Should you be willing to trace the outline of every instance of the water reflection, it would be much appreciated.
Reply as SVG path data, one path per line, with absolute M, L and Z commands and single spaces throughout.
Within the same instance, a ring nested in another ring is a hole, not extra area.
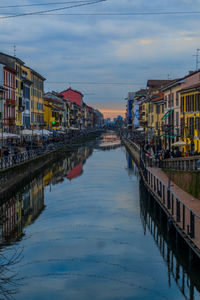
M 122 147 L 114 150 L 106 151 L 96 150 L 93 156 L 94 143 L 68 154 L 52 165 L 36 177 L 13 198 L 16 203 L 17 221 L 16 226 L 11 225 L 12 231 L 1 238 L 10 243 L 16 248 L 24 247 L 23 260 L 13 266 L 13 270 L 18 271 L 21 278 L 21 289 L 13 296 L 17 299 L 55 299 L 86 300 L 90 299 L 101 300 L 139 299 L 146 300 L 174 299 L 179 300 L 184 299 L 183 286 L 176 288 L 183 282 L 182 267 L 185 273 L 185 282 L 184 286 L 185 294 L 192 299 L 191 295 L 198 293 L 196 277 L 189 272 L 183 261 L 179 259 L 170 240 L 161 229 L 151 213 L 151 207 L 147 206 L 146 192 L 140 185 L 140 194 L 139 196 L 138 170 Z M 4 255 L 10 247 L 6 246 L 1 248 Z M 160 251 L 164 248 L 165 257 Z M 175 277 L 171 274 L 174 269 Z M 92 154 L 92 157 L 84 164 Z M 173 263 L 173 269 L 169 268 Z M 153 221 L 149 223 L 150 217 Z M 178 268 L 175 259 L 178 261 Z
M 109 150 L 117 148 L 121 146 L 121 141 L 119 137 L 115 132 L 111 131 L 108 132 L 102 135 L 101 139 L 99 139 L 98 144 L 97 142 L 96 148 L 103 150 Z
M 127 165 L 127 171 L 129 175 L 135 175 L 138 179 L 139 177 L 139 171 L 136 164 L 135 165 L 134 161 L 131 156 L 128 152 L 124 152 L 126 153 Z
M 90 147 L 82 147 L 71 153 L 65 158 L 58 161 L 48 168 L 35 178 L 27 185 L 23 187 L 20 191 L 10 198 L 5 200 L 5 201 L 0 207 L 0 214 L 1 218 L 0 229 L 0 243 L 6 243 L 19 240 L 23 235 L 23 228 L 33 223 L 45 208 L 44 199 L 44 187 L 54 185 L 62 182 L 66 179 L 70 181 L 82 175 L 83 171 L 83 166 L 87 158 L 92 155 L 93 149 Z
M 167 218 L 162 211 L 159 206 L 156 202 L 148 193 L 142 182 L 140 182 L 140 206 L 141 218 L 144 230 L 145 235 L 147 230 L 149 230 L 167 266 L 168 270 L 168 284 L 170 288 L 173 280 L 175 282 L 180 291 L 183 295 L 185 299 L 191 300 L 196 299 L 200 299 L 200 272 L 197 267 L 198 263 L 196 266 L 192 264 L 189 258 L 189 250 L 181 239 L 177 236 L 175 232 L 169 231 L 167 224 Z

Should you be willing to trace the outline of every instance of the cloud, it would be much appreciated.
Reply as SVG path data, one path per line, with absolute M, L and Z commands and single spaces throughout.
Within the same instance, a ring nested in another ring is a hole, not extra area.
M 82 85 L 74 84 L 73 86 L 87 94 L 96 94 L 93 96 L 86 96 L 85 100 L 90 105 L 108 109 L 116 107 L 122 109 L 125 104 L 123 100 L 128 91 L 133 91 L 140 88 L 145 87 L 147 78 L 167 78 L 168 74 L 172 76 L 183 75 L 195 67 L 195 60 L 192 56 L 200 45 L 199 15 L 177 15 L 171 16 L 167 15 L 113 16 L 53 16 L 32 16 L 21 18 L 5 20 L 0 20 L 0 51 L 13 55 L 13 44 L 17 45 L 17 56 L 34 68 L 51 82 L 59 82 L 54 84 L 46 84 L 46 89 L 63 90 L 71 81 L 96 82 L 106 82 L 133 83 L 133 85 L 92 85 L 88 84 Z M 139 0 L 135 1 L 125 0 L 110 0 L 100 4 L 77 9 L 68 10 L 64 13 L 134 12 L 183 11 L 200 11 L 200 1 L 172 0 L 155 1 Z M 19 2 L 26 4 L 36 3 L 32 0 L 26 0 Z M 31 8 L 24 8 L 20 10 L 27 12 Z

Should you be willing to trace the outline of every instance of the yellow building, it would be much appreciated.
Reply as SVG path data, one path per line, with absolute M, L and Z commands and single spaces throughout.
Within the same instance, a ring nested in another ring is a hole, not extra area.
M 164 93 L 161 92 L 156 95 L 154 95 L 154 99 L 152 99 L 153 109 L 153 121 L 152 126 L 154 129 L 154 138 L 155 144 L 159 144 L 160 148 L 164 146 L 164 136 L 163 128 L 164 122 L 162 119 L 162 118 L 164 115 Z
M 181 98 L 181 137 L 183 141 L 187 144 L 184 148 L 184 151 L 189 152 L 189 151 L 193 152 L 198 151 L 196 152 L 200 152 L 200 85 L 199 83 L 181 90 L 180 92 Z
M 57 94 L 52 92 L 52 93 L 49 92 L 44 95 L 44 116 L 45 128 L 49 130 L 57 130 L 61 129 L 62 120 L 63 116 L 64 108 L 64 103 L 62 98 L 57 96 Z
M 44 91 L 44 84 L 45 78 L 38 73 L 32 69 L 28 67 L 25 67 L 30 70 L 31 77 L 30 79 L 32 83 L 31 89 L 31 93 L 30 97 L 31 101 L 31 105 L 30 109 L 31 117 L 30 123 L 32 128 L 40 129 L 43 128 L 44 124 L 44 101 L 43 97 Z

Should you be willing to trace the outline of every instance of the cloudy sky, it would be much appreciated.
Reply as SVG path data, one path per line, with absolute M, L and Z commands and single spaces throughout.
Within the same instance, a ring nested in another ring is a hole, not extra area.
M 200 12 L 200 0 L 109 0 L 99 3 L 70 8 L 70 6 L 85 4 L 96 0 L 80 1 L 74 0 L 70 1 L 58 0 L 1 0 L 0 7 L 0 51 L 13 55 L 14 51 L 13 45 L 16 44 L 16 55 L 46 78 L 45 91 L 53 90 L 60 91 L 70 87 L 80 90 L 84 95 L 84 101 L 88 104 L 103 111 L 106 117 L 111 116 L 123 115 L 125 107 L 124 99 L 127 93 L 145 87 L 147 79 L 164 79 L 180 77 L 196 68 L 194 55 L 200 46 L 200 28 L 199 24 Z M 68 9 L 59 10 L 46 14 L 24 16 L 13 18 L 4 18 L 10 15 L 55 9 L 64 7 Z M 37 4 L 49 4 L 47 5 L 16 7 L 7 6 Z M 168 12 L 172 13 L 179 12 L 178 14 L 158 14 Z M 181 15 L 180 12 L 188 12 Z

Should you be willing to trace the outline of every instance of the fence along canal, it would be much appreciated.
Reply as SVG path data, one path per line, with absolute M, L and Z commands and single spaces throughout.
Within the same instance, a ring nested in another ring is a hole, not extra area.
M 125 145 L 129 151 L 136 162 L 140 170 L 141 175 L 148 190 L 155 198 L 168 216 L 168 220 L 169 224 L 174 225 L 176 229 L 185 241 L 189 246 L 192 251 L 200 258 L 200 211 L 197 199 L 192 201 L 190 200 L 195 197 L 193 197 L 188 194 L 173 184 L 173 187 L 168 188 L 168 179 L 166 175 L 162 172 L 153 161 L 152 158 L 145 154 L 140 152 L 140 148 L 136 144 L 131 141 L 127 139 L 123 139 Z M 156 168 L 151 167 L 155 164 Z
M 184 247 L 184 241 L 180 239 L 175 229 L 169 228 L 168 223 L 167 216 L 158 203 L 148 192 L 143 182 L 141 180 L 140 185 L 140 204 L 141 218 L 144 229 L 144 233 L 146 234 L 147 229 L 150 231 L 153 238 L 165 263 L 166 263 L 168 271 L 168 283 L 171 287 L 173 279 L 175 281 L 178 288 L 185 298 L 186 299 L 197 299 L 200 291 L 200 273 L 199 269 L 194 270 L 191 263 L 190 258 L 190 252 L 189 248 Z

